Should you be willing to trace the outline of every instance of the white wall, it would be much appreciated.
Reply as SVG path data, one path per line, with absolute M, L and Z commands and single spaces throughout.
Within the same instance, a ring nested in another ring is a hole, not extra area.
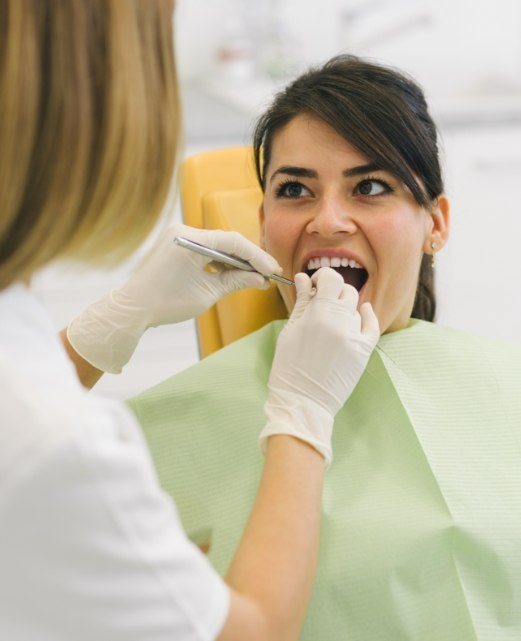
M 452 227 L 450 241 L 439 257 L 437 292 L 439 297 L 439 322 L 483 335 L 521 343 L 521 270 L 519 264 L 519 240 L 521 236 L 521 201 L 518 195 L 521 175 L 521 126 L 473 128 L 453 131 L 445 133 L 447 190 L 452 200 Z
M 450 94 L 473 90 L 480 84 L 518 85 L 521 77 L 521 4 L 518 0 L 356 0 L 262 0 L 178 0 L 176 17 L 178 56 L 182 77 L 186 79 L 205 79 L 215 67 L 214 54 L 220 43 L 242 30 L 256 47 L 255 55 L 262 58 L 260 49 L 267 45 L 268 32 L 275 25 L 287 42 L 288 65 L 293 68 L 315 63 L 343 50 L 384 59 L 414 73 L 429 90 Z

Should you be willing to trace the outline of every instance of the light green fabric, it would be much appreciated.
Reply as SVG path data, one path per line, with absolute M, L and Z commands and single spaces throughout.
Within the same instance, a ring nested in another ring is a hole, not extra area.
M 325 478 L 319 569 L 302 637 L 303 641 L 521 641 L 521 350 L 421 321 L 412 321 L 408 328 L 383 337 L 353 395 L 337 417 L 333 439 L 334 461 Z M 187 531 L 199 543 L 211 542 L 210 560 L 224 574 L 245 524 L 253 500 L 263 462 L 256 441 L 263 422 L 262 408 L 276 337 L 282 326 L 280 320 L 233 344 L 131 401 L 144 430 L 164 488 L 174 498 Z

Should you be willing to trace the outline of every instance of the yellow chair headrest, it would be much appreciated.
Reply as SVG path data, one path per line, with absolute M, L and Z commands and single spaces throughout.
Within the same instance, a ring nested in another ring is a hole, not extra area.
M 250 147 L 240 147 L 201 153 L 186 160 L 182 167 L 181 186 L 183 217 L 186 224 L 197 227 L 238 231 L 258 245 L 260 239 L 259 210 L 262 200 L 262 192 L 258 186 L 252 161 L 252 151 Z M 276 286 L 272 285 L 269 290 L 244 290 L 230 295 L 221 300 L 212 308 L 197 319 L 198 338 L 201 358 L 206 356 L 235 340 L 248 334 L 273 320 L 286 317 L 287 313 Z

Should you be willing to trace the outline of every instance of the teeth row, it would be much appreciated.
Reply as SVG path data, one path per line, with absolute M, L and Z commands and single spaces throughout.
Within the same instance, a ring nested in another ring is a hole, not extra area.
M 310 259 L 307 265 L 307 269 L 310 270 L 318 269 L 321 267 L 346 267 L 357 268 L 361 269 L 364 267 L 352 259 L 343 258 L 337 257 L 318 257 Z

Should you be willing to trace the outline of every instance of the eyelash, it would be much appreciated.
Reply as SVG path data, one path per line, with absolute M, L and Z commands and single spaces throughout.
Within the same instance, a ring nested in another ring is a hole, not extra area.
M 356 187 L 359 187 L 362 183 L 369 182 L 376 182 L 385 189 L 384 193 L 380 194 L 376 196 L 365 196 L 369 198 L 374 198 L 374 197 L 387 195 L 394 192 L 393 187 L 386 181 L 380 178 L 377 178 L 373 176 L 367 176 L 362 180 L 358 183 Z
M 394 192 L 394 189 L 383 179 L 370 176 L 367 176 L 356 185 L 355 189 L 360 187 L 363 183 L 372 182 L 376 182 L 385 189 L 384 193 L 371 196 L 372 195 L 361 195 L 366 198 L 374 198 L 387 195 Z M 290 179 L 286 179 L 277 187 L 276 194 L 276 198 L 295 199 L 302 198 L 299 196 L 289 196 L 283 193 L 288 185 L 298 185 L 309 191 L 309 190 L 304 184 L 297 180 Z
M 300 182 L 296 180 L 289 179 L 285 179 L 284 181 L 280 183 L 276 190 L 276 197 L 279 198 L 293 199 L 297 199 L 300 197 L 293 196 L 289 196 L 284 193 L 285 189 L 290 185 L 297 185 L 306 189 L 308 188 Z

